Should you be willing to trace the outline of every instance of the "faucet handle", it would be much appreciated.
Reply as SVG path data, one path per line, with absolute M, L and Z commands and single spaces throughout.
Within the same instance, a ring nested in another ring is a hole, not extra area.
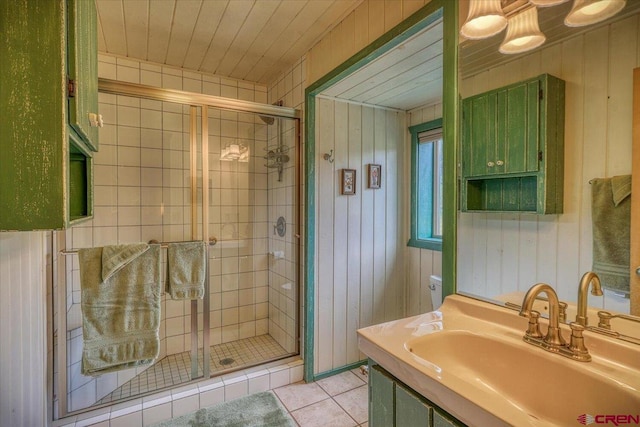
M 577 322 L 570 323 L 571 333 L 569 348 L 573 358 L 582 361 L 590 361 L 591 357 L 584 343 L 584 339 L 583 334 L 585 327 Z
M 610 313 L 606 311 L 598 311 L 597 316 L 598 314 L 599 320 L 598 327 L 609 330 L 611 329 L 610 321 L 613 317 L 614 316 Z
M 540 316 L 540 312 L 531 309 L 531 313 L 529 317 L 528 328 L 526 332 L 526 335 L 533 338 L 542 338 L 543 336 L 540 330 L 539 323 L 538 321 Z
M 568 304 L 566 302 L 560 301 L 559 302 L 559 321 L 564 323 L 565 321 L 566 323 L 566 312 Z

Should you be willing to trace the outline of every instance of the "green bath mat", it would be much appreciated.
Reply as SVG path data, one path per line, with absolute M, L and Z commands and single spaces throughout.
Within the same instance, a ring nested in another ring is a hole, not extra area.
M 285 409 L 272 392 L 261 392 L 220 404 L 156 424 L 155 427 L 209 427 L 213 426 L 236 427 L 294 427 L 295 424 Z

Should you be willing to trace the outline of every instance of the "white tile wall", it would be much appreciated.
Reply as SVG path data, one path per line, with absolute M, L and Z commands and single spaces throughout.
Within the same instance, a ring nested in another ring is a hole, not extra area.
M 301 284 L 296 283 L 296 262 L 301 261 L 296 259 L 296 244 L 302 244 L 302 238 L 297 242 L 294 236 L 295 230 L 295 160 L 296 153 L 294 143 L 295 121 L 282 120 L 282 143 L 290 148 L 291 161 L 285 165 L 282 175 L 282 181 L 278 181 L 278 169 L 269 169 L 268 189 L 267 194 L 269 203 L 266 212 L 270 226 L 276 223 L 279 217 L 283 216 L 287 223 L 287 234 L 282 238 L 270 231 L 268 235 L 270 252 L 284 252 L 284 259 L 278 259 L 271 255 L 267 260 L 269 267 L 269 290 L 262 290 L 260 294 L 256 294 L 256 301 L 268 303 L 268 308 L 260 306 L 260 313 L 268 309 L 269 315 L 268 331 L 287 351 L 295 351 L 297 331 L 296 320 L 301 317 L 296 308 L 297 289 Z M 274 103 L 281 100 L 285 106 L 304 109 L 304 82 L 306 59 L 302 58 L 289 71 L 281 75 L 269 90 L 269 102 Z M 268 144 L 270 149 L 278 146 L 278 134 L 270 131 Z M 302 143 L 299 149 L 304 149 Z M 266 201 L 261 200 L 266 205 Z

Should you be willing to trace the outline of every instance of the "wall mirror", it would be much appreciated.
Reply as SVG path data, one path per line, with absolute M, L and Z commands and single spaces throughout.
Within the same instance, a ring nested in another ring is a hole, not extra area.
M 490 300 L 499 304 L 521 304 L 524 293 L 535 283 L 544 282 L 553 286 L 561 300 L 569 303 L 566 322 L 575 321 L 579 280 L 584 273 L 592 270 L 593 257 L 592 190 L 590 183 L 592 179 L 632 174 L 635 178 L 640 176 L 640 155 L 632 161 L 634 120 L 640 122 L 633 112 L 634 69 L 640 65 L 640 45 L 638 41 L 640 2 L 629 1 L 621 12 L 603 22 L 583 27 L 569 28 L 562 22 L 574 3 L 567 2 L 549 8 L 537 8 L 540 29 L 546 36 L 546 42 L 535 50 L 515 55 L 502 55 L 498 50 L 504 38 L 504 32 L 484 40 L 459 40 L 459 92 L 462 99 L 547 73 L 565 81 L 564 172 L 563 213 L 546 215 L 514 212 L 457 212 L 457 278 L 456 289 L 458 293 Z M 640 286 L 634 268 L 640 266 L 640 256 L 631 253 L 630 286 L 624 290 L 605 288 L 603 296 L 589 296 L 589 326 L 598 325 L 597 310 L 640 316 Z M 640 324 L 626 319 L 615 319 L 610 322 L 613 329 L 640 338 Z M 466 21 L 469 1 L 460 4 L 460 26 Z M 640 201 L 640 184 L 631 196 L 637 206 Z M 640 225 L 632 224 L 631 235 L 640 237 Z M 513 5 L 514 0 L 503 0 L 503 6 Z

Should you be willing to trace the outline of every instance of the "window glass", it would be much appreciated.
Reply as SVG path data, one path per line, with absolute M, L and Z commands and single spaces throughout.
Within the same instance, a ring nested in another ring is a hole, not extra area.
M 430 122 L 411 127 L 412 143 L 412 204 L 411 237 L 408 245 L 430 249 L 441 250 L 442 222 L 442 197 L 443 187 L 442 183 L 443 153 L 442 124 L 440 120 Z

